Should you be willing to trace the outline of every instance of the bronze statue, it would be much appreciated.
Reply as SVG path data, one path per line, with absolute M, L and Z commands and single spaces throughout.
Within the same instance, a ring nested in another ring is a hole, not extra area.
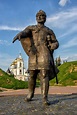
M 28 83 L 29 93 L 27 96 L 26 101 L 31 101 L 32 97 L 33 99 L 36 83 L 36 79 L 39 74 L 39 76 L 41 87 L 41 92 L 43 96 L 43 103 L 47 105 L 49 104 L 48 97 L 49 84 L 49 80 L 50 80 L 55 77 L 57 73 L 56 71 L 56 67 L 54 66 L 53 57 L 53 51 L 58 48 L 59 44 L 53 31 L 44 25 L 44 24 L 46 21 L 46 13 L 44 11 L 40 10 L 36 15 L 37 25 L 35 25 L 29 26 L 19 33 L 17 34 L 13 40 L 13 44 L 17 39 L 19 39 L 23 47 L 23 48 L 28 56 L 29 56 L 28 68 L 30 76 L 29 79 Z

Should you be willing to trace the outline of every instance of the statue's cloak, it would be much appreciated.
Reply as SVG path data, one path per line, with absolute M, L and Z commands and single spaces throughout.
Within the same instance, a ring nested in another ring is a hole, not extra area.
M 29 54 L 31 46 L 31 40 L 28 36 L 27 38 L 24 38 L 20 39 L 21 44 L 24 50 L 29 57 Z

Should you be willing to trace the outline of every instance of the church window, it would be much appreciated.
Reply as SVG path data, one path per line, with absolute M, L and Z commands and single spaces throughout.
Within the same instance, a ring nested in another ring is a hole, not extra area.
M 20 66 L 21 68 L 22 64 L 20 61 Z
M 20 70 L 20 75 L 22 72 L 20 68 Z

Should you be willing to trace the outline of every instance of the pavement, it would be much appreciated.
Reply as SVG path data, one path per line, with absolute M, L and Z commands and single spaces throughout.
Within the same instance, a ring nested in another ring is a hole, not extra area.
M 50 106 L 47 106 L 43 105 L 42 101 L 42 97 L 40 87 L 38 88 L 36 88 L 34 98 L 33 97 L 32 101 L 28 102 L 25 101 L 25 98 L 28 92 L 28 89 L 13 90 L 9 89 L 10 90 L 4 89 L 3 90 L 5 91 L 1 92 L 0 93 L 0 115 L 77 115 L 77 86 L 73 87 L 67 86 L 69 87 L 65 87 L 51 86 L 50 85 L 48 98 L 50 102 Z
M 49 94 L 77 94 L 77 86 L 68 86 L 64 87 L 56 86 L 50 86 L 49 89 Z M 4 89 L 4 91 L 2 92 L 0 92 L 0 97 L 3 96 L 16 95 L 23 95 L 28 94 L 28 89 L 21 89 L 17 90 L 9 89 Z M 40 87 L 38 88 L 35 89 L 35 94 L 41 94 L 41 88 Z

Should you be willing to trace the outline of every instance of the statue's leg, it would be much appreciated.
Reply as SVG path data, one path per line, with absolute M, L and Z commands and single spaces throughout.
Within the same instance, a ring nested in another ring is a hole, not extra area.
M 48 95 L 49 87 L 49 83 L 48 70 L 40 70 L 40 78 L 41 88 L 41 92 L 43 96 L 43 102 L 45 105 L 49 105 L 50 104 L 48 100 Z
M 27 101 L 31 101 L 32 97 L 33 99 L 35 89 L 36 83 L 36 78 L 37 76 L 36 71 L 32 70 L 30 71 L 29 72 L 30 76 L 28 82 L 28 88 L 29 92 L 25 100 Z

